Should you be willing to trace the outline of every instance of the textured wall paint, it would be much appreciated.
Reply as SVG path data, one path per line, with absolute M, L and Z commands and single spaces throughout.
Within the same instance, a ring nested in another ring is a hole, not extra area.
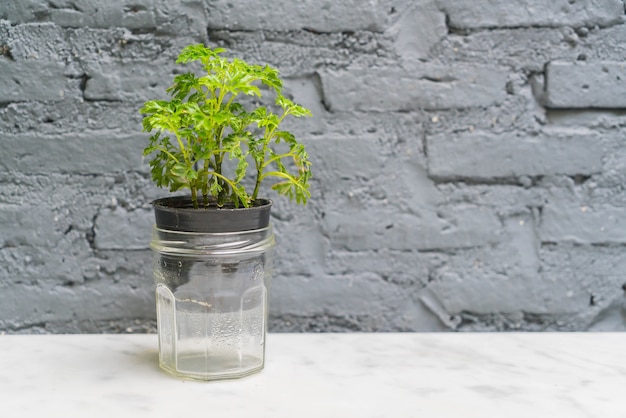
M 152 217 L 149 201 L 167 193 L 152 186 L 141 152 L 145 139 L 137 110 L 146 99 L 162 97 L 176 69 L 173 60 L 182 47 L 194 41 L 223 46 L 244 59 L 278 66 L 291 96 L 314 111 L 315 117 L 289 127 L 307 144 L 314 163 L 313 199 L 305 209 L 277 199 L 272 218 L 279 243 L 271 299 L 272 331 L 626 330 L 626 27 L 623 1 L 505 0 L 456 1 L 452 0 L 303 1 L 141 0 L 1 0 L 0 11 L 0 332 L 154 332 L 155 318 L 149 242 Z

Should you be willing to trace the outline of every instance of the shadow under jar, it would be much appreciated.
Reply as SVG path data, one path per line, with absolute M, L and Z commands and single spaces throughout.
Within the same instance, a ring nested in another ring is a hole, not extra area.
M 193 227 L 201 233 L 176 229 L 190 229 L 179 209 L 172 223 L 159 218 L 160 206 L 155 202 L 157 222 L 150 245 L 154 252 L 153 271 L 156 288 L 157 321 L 159 340 L 159 362 L 162 369 L 177 377 L 201 380 L 211 380 L 243 377 L 261 370 L 264 366 L 266 332 L 268 312 L 268 292 L 271 279 L 274 236 L 269 221 L 269 201 L 261 220 L 247 221 L 235 227 L 230 223 L 217 218 L 249 209 L 188 209 L 192 213 L 204 213 L 208 218 Z M 255 228 L 239 231 L 221 231 L 238 228 Z

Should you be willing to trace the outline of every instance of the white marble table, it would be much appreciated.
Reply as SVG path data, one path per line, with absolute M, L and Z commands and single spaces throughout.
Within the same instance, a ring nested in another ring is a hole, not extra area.
M 269 334 L 266 369 L 259 374 L 239 380 L 208 382 L 181 381 L 161 372 L 157 365 L 157 340 L 155 335 L 94 335 L 0 336 L 0 417 L 108 417 L 256 417 L 322 418 L 331 417 L 482 417 L 527 418 L 626 417 L 626 334 Z

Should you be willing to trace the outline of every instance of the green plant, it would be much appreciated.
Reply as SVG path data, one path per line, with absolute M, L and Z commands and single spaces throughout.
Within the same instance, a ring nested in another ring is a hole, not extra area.
M 155 132 L 149 139 L 149 144 L 144 150 L 144 156 L 153 155 L 150 162 L 152 178 L 159 187 L 167 187 L 172 192 L 183 189 L 190 189 L 193 207 L 208 206 L 212 196 L 219 207 L 229 202 L 236 207 L 250 207 L 257 198 L 261 183 L 268 178 L 280 179 L 271 188 L 301 204 L 305 204 L 309 196 L 310 163 L 304 147 L 290 132 L 278 128 L 287 116 L 302 117 L 311 115 L 309 110 L 293 102 L 282 94 L 282 84 L 277 70 L 269 66 L 252 65 L 238 58 L 230 59 L 220 56 L 226 51 L 220 48 L 212 49 L 199 44 L 185 47 L 177 58 L 177 63 L 200 62 L 205 74 L 198 76 L 191 72 L 175 76 L 173 85 L 167 89 L 172 100 L 148 100 L 139 111 L 144 114 L 143 127 L 145 132 Z M 275 96 L 275 107 L 261 105 L 248 109 L 236 99 L 242 95 L 262 97 L 262 93 L 272 92 Z M 256 168 L 253 190 L 250 194 L 242 184 L 250 163 Z M 281 141 L 288 145 L 279 151 Z

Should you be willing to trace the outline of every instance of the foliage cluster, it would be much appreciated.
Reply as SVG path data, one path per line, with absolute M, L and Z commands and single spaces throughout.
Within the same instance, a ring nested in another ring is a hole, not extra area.
M 194 207 L 208 206 L 212 200 L 220 207 L 230 202 L 236 207 L 250 207 L 257 198 L 261 183 L 268 178 L 278 179 L 271 188 L 303 205 L 309 197 L 310 164 L 306 150 L 290 132 L 280 129 L 281 122 L 289 116 L 302 117 L 311 115 L 309 110 L 295 103 L 283 94 L 283 86 L 276 68 L 250 64 L 238 58 L 229 59 L 222 56 L 226 51 L 220 48 L 212 49 L 199 44 L 183 48 L 176 62 L 182 64 L 199 62 L 204 70 L 201 76 L 188 72 L 175 76 L 173 85 L 167 89 L 172 100 L 153 100 L 145 102 L 140 111 L 144 115 L 143 128 L 145 132 L 153 132 L 143 156 L 153 155 L 150 164 L 152 177 L 156 184 L 173 192 L 189 188 Z M 258 105 L 248 109 L 236 99 L 246 96 L 266 97 L 266 92 L 275 95 L 275 106 Z M 242 184 L 251 163 L 256 170 L 253 190 L 249 192 Z M 288 145 L 280 152 L 275 144 L 282 142 Z

